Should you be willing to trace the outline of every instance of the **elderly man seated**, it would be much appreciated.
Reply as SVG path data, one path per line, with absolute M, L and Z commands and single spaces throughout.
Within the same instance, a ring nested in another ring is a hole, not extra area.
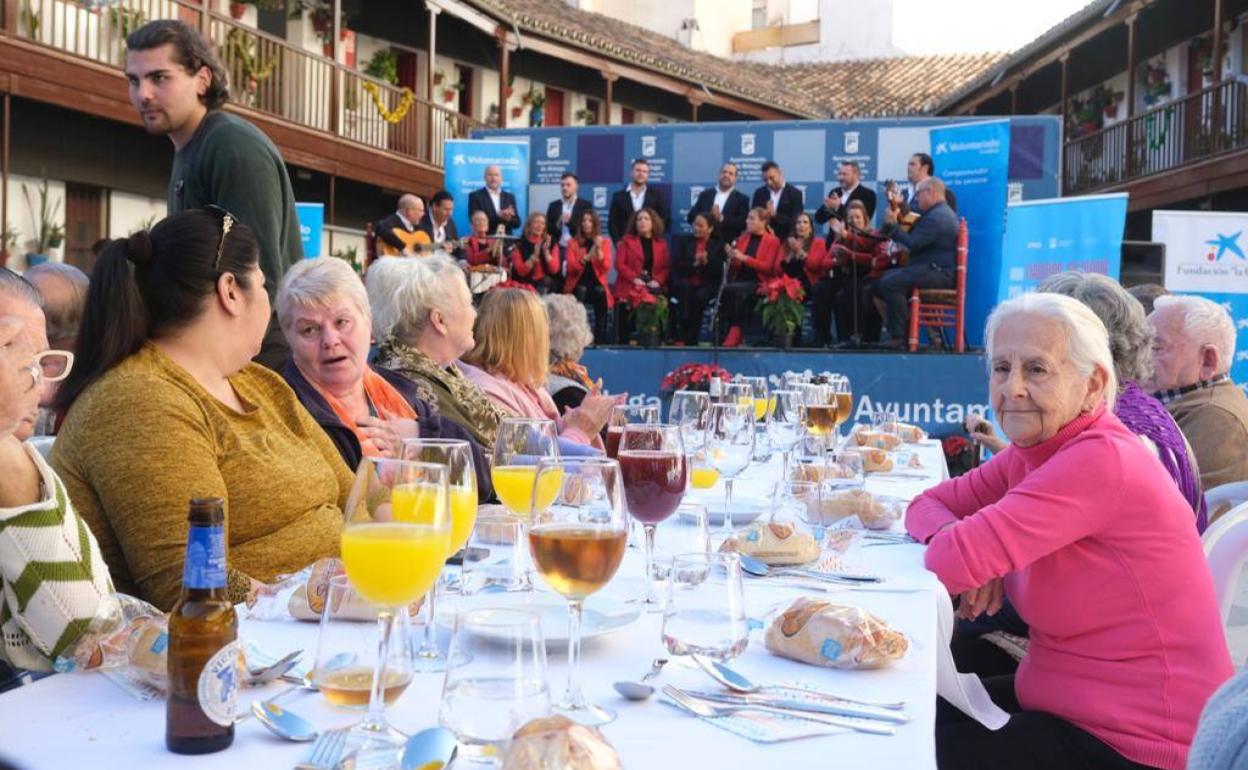
M 53 350 L 70 351 L 74 350 L 85 307 L 89 278 L 83 271 L 71 264 L 48 262 L 28 269 L 23 276 L 37 289 L 42 298 L 42 306 L 49 348 Z M 50 406 L 57 390 L 55 382 L 45 383 L 39 403 L 38 416 L 33 427 L 35 435 L 54 435 L 56 431 L 56 415 Z M 49 359 L 51 367 L 59 367 L 65 359 Z M 55 370 L 48 373 L 55 375 Z
M 1202 297 L 1169 295 L 1155 298 L 1155 310 L 1147 317 L 1156 334 L 1154 345 L 1154 386 L 1157 398 L 1165 404 L 1192 446 L 1199 468 L 1202 485 L 1206 491 L 1226 483 L 1248 480 L 1248 399 L 1241 388 L 1230 380 L 1228 372 L 1234 358 L 1236 331 L 1231 315 L 1220 305 Z M 1211 520 L 1221 512 L 1210 511 Z

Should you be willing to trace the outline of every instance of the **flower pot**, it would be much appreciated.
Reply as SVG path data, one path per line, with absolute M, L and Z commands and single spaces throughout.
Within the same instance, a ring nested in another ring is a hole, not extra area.
M 530 127 L 541 127 L 544 123 L 544 108 L 538 107 L 533 107 L 530 112 Z
M 659 346 L 660 338 L 658 332 L 651 330 L 637 332 L 637 339 L 640 346 L 648 348 L 653 348 Z
M 49 256 L 44 254 L 28 253 L 26 256 L 26 264 L 27 268 L 46 263 L 49 261 Z
M 511 107 L 510 114 L 512 119 L 516 119 L 520 118 L 523 113 L 523 107 Z
M 452 89 L 445 89 L 442 93 L 443 100 L 447 102 L 451 102 L 455 100 L 457 92 Z
M 773 334 L 773 346 L 783 350 L 787 350 L 791 348 L 793 343 L 794 333 L 792 332 L 778 332 Z
M 247 5 L 246 3 L 231 2 L 229 5 L 229 13 L 233 19 L 238 20 L 242 18 L 245 13 Z
M 1116 105 L 1108 105 L 1103 108 L 1103 114 L 1106 119 L 1116 119 L 1118 111 L 1118 106 Z

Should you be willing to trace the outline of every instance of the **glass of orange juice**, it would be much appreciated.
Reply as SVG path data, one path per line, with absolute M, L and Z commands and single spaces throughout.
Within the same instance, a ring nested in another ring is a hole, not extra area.
M 550 419 L 505 417 L 500 424 L 493 453 L 491 475 L 496 494 L 505 508 L 520 519 L 527 541 L 527 523 L 531 520 L 534 510 L 539 512 L 549 507 L 554 501 L 562 485 L 562 478 L 556 473 L 544 474 L 539 486 L 537 468 L 539 461 L 559 458 L 556 424 Z M 526 548 L 516 548 L 516 558 L 524 560 L 519 569 L 526 589 L 532 587 Z
M 344 511 L 344 526 L 341 538 L 341 555 L 350 585 L 364 599 L 376 607 L 379 631 L 378 653 L 371 680 L 368 710 L 363 720 L 348 732 L 348 750 L 356 752 L 357 760 L 372 764 L 391 766 L 397 763 L 407 736 L 390 726 L 385 717 L 385 697 L 392 680 L 388 671 L 389 651 L 398 615 L 405 612 L 408 605 L 433 588 L 451 549 L 451 509 L 446 466 L 400 459 L 365 457 L 361 462 Z

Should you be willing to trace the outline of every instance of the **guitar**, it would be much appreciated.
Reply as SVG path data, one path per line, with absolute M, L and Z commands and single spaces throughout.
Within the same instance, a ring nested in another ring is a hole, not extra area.
M 414 255 L 421 246 L 432 246 L 431 239 L 425 231 L 417 229 L 409 233 L 399 226 L 391 229 L 392 234 L 404 244 L 403 249 L 398 249 L 379 236 L 377 243 L 380 255 L 387 256 Z

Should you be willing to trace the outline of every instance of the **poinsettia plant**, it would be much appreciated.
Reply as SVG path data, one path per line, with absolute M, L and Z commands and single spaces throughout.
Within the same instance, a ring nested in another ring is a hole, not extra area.
M 644 287 L 638 287 L 628 298 L 628 303 L 635 315 L 637 332 L 662 335 L 667 326 L 669 311 L 667 298 L 662 296 L 656 296 Z
M 501 289 L 520 289 L 535 293 L 536 293 L 536 289 L 533 285 L 516 281 L 511 279 L 508 279 L 497 284 L 490 289 L 490 291 Z
M 802 303 L 805 297 L 805 292 L 800 281 L 792 277 L 784 275 L 765 282 L 759 286 L 757 293 L 762 298 L 760 302 L 763 323 L 765 328 L 775 334 L 790 334 L 796 331 L 801 325 L 804 311 Z
M 660 391 L 665 396 L 669 396 L 679 390 L 709 391 L 711 381 L 717 379 L 725 383 L 731 381 L 731 374 L 724 368 L 711 364 L 690 363 L 679 366 L 670 372 L 661 380 Z

